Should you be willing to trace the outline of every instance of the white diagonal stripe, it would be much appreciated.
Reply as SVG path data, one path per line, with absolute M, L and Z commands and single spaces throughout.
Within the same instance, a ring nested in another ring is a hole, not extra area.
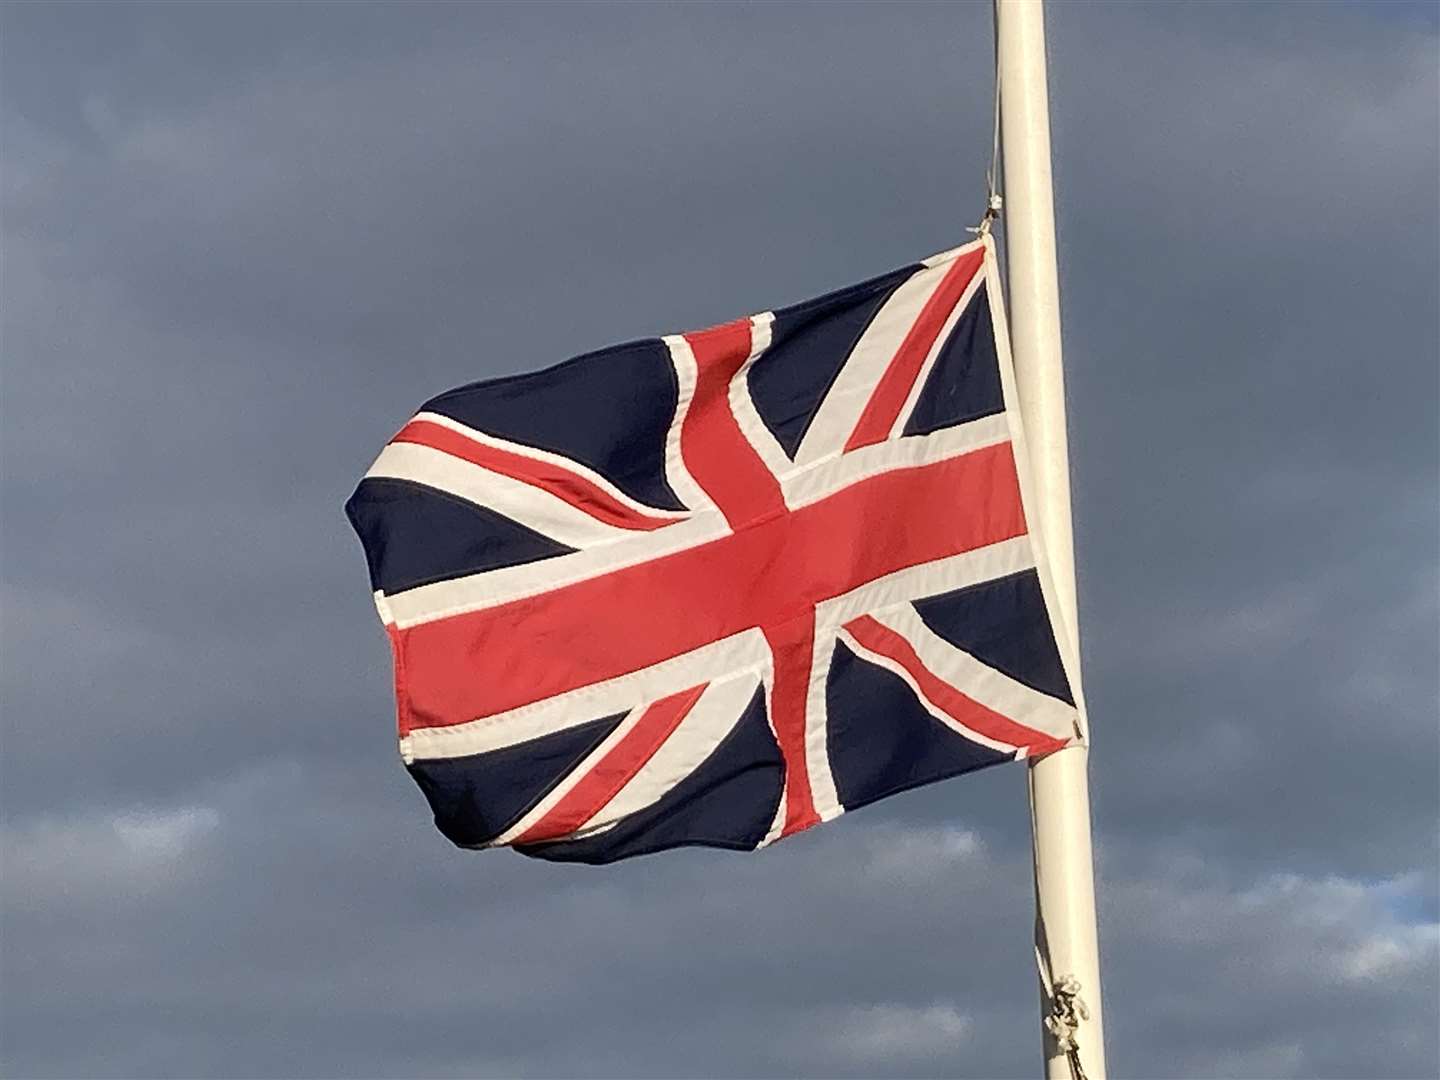
M 782 485 L 787 505 L 795 509 L 824 499 L 863 479 L 893 470 L 930 464 L 1008 441 L 1011 435 L 1005 414 L 996 414 L 937 431 L 927 436 L 888 440 L 859 448 L 848 453 L 820 461 L 785 478 Z
M 968 308 L 978 290 L 985 284 L 985 273 L 975 273 L 956 304 L 947 317 L 940 332 L 929 350 L 906 399 L 891 428 L 890 437 L 895 438 L 900 436 L 909 420 L 931 374 L 940 354 L 944 349 L 958 321 Z
M 641 534 L 625 529 L 619 539 L 570 554 L 451 579 L 387 595 L 386 600 L 395 626 L 401 629 L 431 621 L 502 605 L 633 566 L 729 535 L 729 528 L 722 515 L 714 509 L 697 513 L 673 525 Z
M 922 260 L 922 265 L 929 267 L 952 262 L 962 255 L 971 252 L 984 245 L 984 239 L 977 239 L 938 253 Z
M 834 634 L 842 624 L 854 618 L 904 602 L 940 594 L 1029 569 L 1035 565 L 1030 536 L 1020 536 L 942 559 L 897 571 L 818 604 L 816 610 L 817 634 Z
M 672 734 L 627 784 L 576 833 L 577 838 L 610 826 L 626 816 L 651 806 L 702 765 L 736 726 L 759 684 L 758 672 L 750 671 L 709 685 Z
M 752 347 L 749 357 L 732 379 L 729 389 L 729 404 L 740 430 L 770 472 L 778 478 L 795 467 L 756 409 L 749 388 L 749 373 L 754 364 L 771 345 L 774 314 L 767 312 L 750 318 Z
M 667 478 L 672 489 L 686 506 L 696 510 L 713 507 L 713 500 L 692 476 L 685 463 L 682 446 L 683 425 L 694 398 L 698 375 L 697 364 L 691 347 L 683 335 L 668 335 L 662 339 L 668 350 L 677 381 L 677 401 L 675 413 L 667 434 L 666 449 L 666 462 Z
M 591 768 L 600 761 L 634 729 L 644 712 L 644 707 L 637 706 L 630 711 L 609 735 L 605 738 L 548 793 L 532 809 L 521 816 L 514 824 L 491 840 L 486 846 L 495 847 L 510 844 L 543 818 L 580 783 Z
M 395 441 L 384 448 L 365 478 L 397 479 L 419 484 L 492 510 L 532 530 L 568 546 L 581 549 L 632 537 L 636 532 L 602 522 L 563 499 L 539 487 L 490 470 L 427 445 Z
M 914 649 L 923 664 L 935 675 L 981 705 L 1020 724 L 1060 739 L 1074 738 L 1076 710 L 1069 704 L 1032 688 L 988 665 L 937 635 L 921 618 L 912 605 L 908 603 L 871 613 L 871 617 L 903 637 Z
M 481 445 L 554 466 L 580 477 L 603 490 L 613 498 L 631 509 L 650 517 L 659 518 L 672 517 L 678 519 L 688 516 L 688 511 L 656 508 L 633 498 L 615 485 L 602 474 L 571 458 L 535 447 L 507 440 L 473 428 L 443 414 L 421 411 L 412 420 L 432 423 L 446 428 Z
M 865 329 L 812 419 L 795 456 L 795 464 L 802 467 L 841 453 L 870 399 L 876 386 L 926 304 L 951 268 L 953 258 L 916 272 L 893 292 Z
M 570 838 L 577 838 L 609 827 L 625 816 L 651 805 L 703 762 L 736 725 L 759 680 L 754 672 L 747 672 L 709 684 L 669 738 L 627 784 Z M 488 846 L 508 845 L 545 817 L 568 793 L 632 731 L 653 701 L 635 706 L 610 734 L 543 799 Z
M 884 668 L 899 676 L 909 687 L 923 707 L 935 718 L 967 739 L 1002 753 L 1015 753 L 1021 748 L 984 735 L 971 729 L 927 697 L 909 671 L 889 657 L 872 651 L 861 644 L 847 631 L 842 631 L 838 636 L 855 654 L 868 662 Z
M 757 850 L 771 845 L 781 837 L 787 814 L 787 803 L 788 782 L 782 785 L 777 805 L 770 826 L 765 835 L 757 845 Z
M 805 754 L 812 804 L 820 821 L 828 821 L 843 813 L 830 763 L 829 748 L 827 689 L 830 664 L 834 653 L 834 640 L 831 634 L 822 634 L 817 627 L 813 637 L 810 679 L 807 691 L 805 721 Z

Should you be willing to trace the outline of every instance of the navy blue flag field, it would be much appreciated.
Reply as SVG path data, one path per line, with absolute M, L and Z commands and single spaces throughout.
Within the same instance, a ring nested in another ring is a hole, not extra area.
M 997 763 L 1047 753 L 1083 738 L 1067 635 L 1056 633 L 1040 547 L 1026 527 L 1026 467 L 993 251 L 988 237 L 848 289 L 709 329 L 615 346 L 536 372 L 471 384 L 433 398 L 390 440 L 346 506 L 366 553 L 376 604 L 392 644 L 401 754 L 446 836 L 461 847 L 511 846 L 537 858 L 598 863 L 689 844 L 752 850 L 890 794 Z

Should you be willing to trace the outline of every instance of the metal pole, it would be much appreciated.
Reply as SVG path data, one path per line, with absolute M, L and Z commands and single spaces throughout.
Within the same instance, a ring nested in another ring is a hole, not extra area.
M 1064 641 L 1078 674 L 1079 647 L 1070 499 L 1051 166 L 1043 8 L 1041 0 L 996 0 L 996 14 L 1003 158 L 1009 322 L 1017 387 L 1037 500 L 1035 524 L 1046 549 Z M 1055 981 L 1072 975 L 1090 1015 L 1076 1031 L 1079 1059 L 1089 1080 L 1106 1077 L 1093 877 L 1086 747 L 1071 747 L 1034 762 L 1029 769 L 1037 914 L 1036 941 Z M 1047 1079 L 1072 1080 L 1071 1064 L 1053 1034 L 1043 1033 Z M 1045 1013 L 1055 1004 L 1043 987 Z

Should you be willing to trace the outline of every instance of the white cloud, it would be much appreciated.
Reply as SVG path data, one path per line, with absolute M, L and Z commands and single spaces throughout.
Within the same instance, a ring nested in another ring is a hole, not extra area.
M 975 1031 L 974 1019 L 951 1003 L 938 1003 L 919 1006 L 891 1003 L 881 1003 L 851 1007 L 807 1017 L 805 1023 L 805 1060 L 832 1058 L 850 1065 L 887 1066 L 892 1070 L 900 1063 L 931 1062 L 955 1055 L 970 1041 Z
M 150 897 L 173 888 L 195 868 L 222 822 L 219 813 L 211 806 L 199 805 L 161 809 L 137 808 L 115 813 L 90 813 L 67 818 L 48 817 L 0 826 L 0 863 L 4 868 L 6 903 L 18 908 L 39 910 L 62 906 L 67 898 L 85 903 L 123 897 Z
M 111 827 L 126 848 L 138 858 L 153 861 L 173 861 L 181 857 L 209 832 L 219 825 L 219 816 L 214 809 L 207 807 L 187 807 L 173 811 L 128 813 L 114 817 L 110 822 Z
M 907 827 L 896 825 L 867 825 L 855 840 L 863 846 L 869 872 L 880 878 L 919 882 L 954 873 L 967 865 L 979 870 L 984 861 L 985 851 L 981 838 L 972 830 L 955 826 Z

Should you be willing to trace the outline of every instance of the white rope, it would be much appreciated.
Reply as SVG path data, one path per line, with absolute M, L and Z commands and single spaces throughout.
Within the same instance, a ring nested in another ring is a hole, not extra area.
M 986 171 L 987 200 L 985 213 L 979 223 L 966 229 L 983 237 L 989 234 L 992 223 L 999 217 L 1003 206 L 1003 198 L 998 189 L 997 182 L 1001 133 L 1000 88 L 1000 55 L 998 41 L 998 14 L 992 21 L 994 32 L 993 52 L 994 56 L 992 138 L 992 152 Z M 993 0 L 994 4 L 998 4 L 999 0 Z
M 1049 1011 L 1044 1018 L 1044 1026 L 1055 1041 L 1057 1050 L 1065 1055 L 1073 1080 L 1088 1080 L 1081 1062 L 1077 1036 L 1081 1023 L 1091 1018 L 1088 1009 L 1080 995 L 1081 983 L 1072 975 L 1062 976 L 1058 981 L 1052 980 L 1049 966 L 1037 945 L 1035 951 L 1037 966 L 1049 1004 Z

